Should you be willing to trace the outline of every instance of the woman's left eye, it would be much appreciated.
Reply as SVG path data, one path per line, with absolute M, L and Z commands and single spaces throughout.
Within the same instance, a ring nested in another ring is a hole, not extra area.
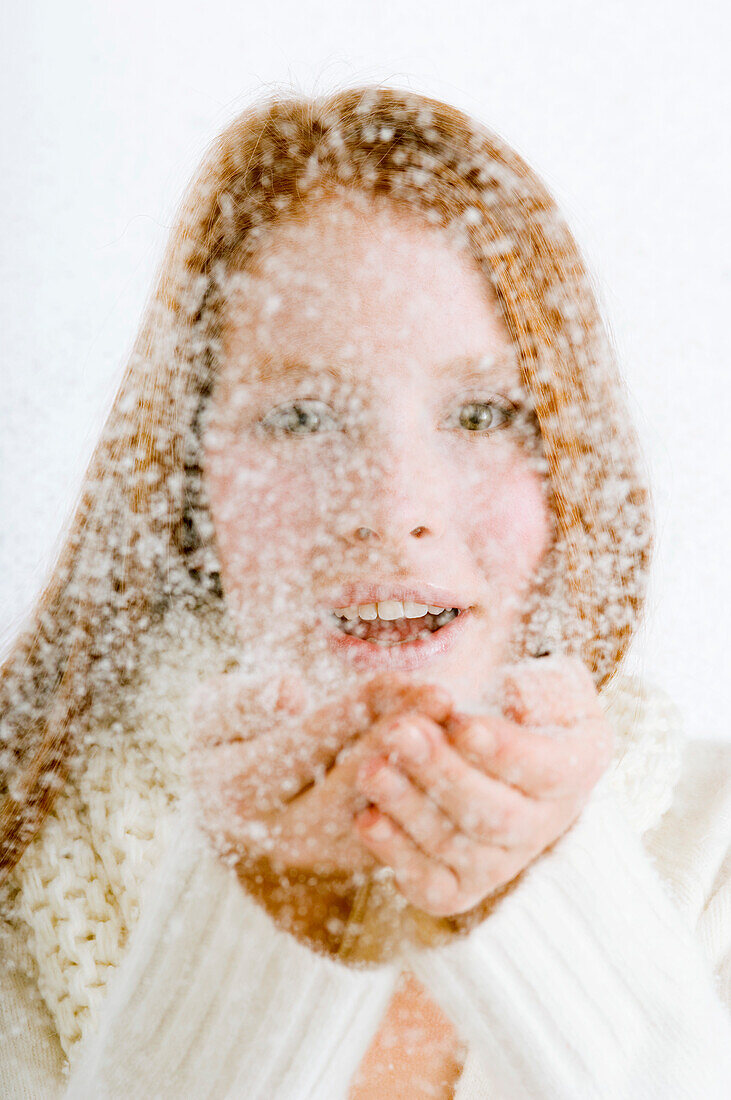
M 512 420 L 516 413 L 516 409 L 511 405 L 504 405 L 494 401 L 472 401 L 461 406 L 459 418 L 459 425 L 469 431 L 478 433 L 503 427 Z

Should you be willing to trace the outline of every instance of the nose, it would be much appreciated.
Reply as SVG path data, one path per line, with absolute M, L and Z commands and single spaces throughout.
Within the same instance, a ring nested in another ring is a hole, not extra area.
M 376 544 L 381 548 L 397 550 L 412 539 L 423 539 L 432 542 L 442 536 L 447 524 L 448 485 L 434 450 L 414 439 L 414 432 L 404 430 L 403 423 L 389 433 L 379 432 L 377 438 L 372 439 L 367 458 L 362 455 L 363 467 L 357 482 L 360 491 L 355 495 L 340 524 L 341 532 L 348 542 L 360 545 L 364 542 Z
M 372 538 L 380 539 L 383 537 L 371 528 L 362 526 L 356 529 L 354 533 L 355 538 L 359 540 L 366 540 Z M 423 525 L 419 525 L 410 532 L 413 537 L 418 538 L 432 533 L 429 528 Z

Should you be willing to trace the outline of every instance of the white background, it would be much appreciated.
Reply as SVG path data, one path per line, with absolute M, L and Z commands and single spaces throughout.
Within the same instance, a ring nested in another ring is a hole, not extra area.
M 731 739 L 728 711 L 729 515 L 729 360 L 727 328 L 731 274 L 729 215 L 729 10 L 726 0 L 612 0 L 603 4 L 565 0 L 339 2 L 231 2 L 42 0 L 5 8 L 0 62 L 3 128 L 0 198 L 3 213 L 0 314 L 2 328 L 0 630 L 6 647 L 46 576 L 126 360 L 177 201 L 210 139 L 264 88 L 283 85 L 309 94 L 352 83 L 384 81 L 449 100 L 500 133 L 536 168 L 557 197 L 598 279 L 653 479 L 659 537 L 646 626 L 636 641 L 627 667 L 665 688 L 680 706 L 690 735 Z

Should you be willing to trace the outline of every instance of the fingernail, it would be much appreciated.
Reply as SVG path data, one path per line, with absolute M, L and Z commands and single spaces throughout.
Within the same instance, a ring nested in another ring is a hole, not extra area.
M 397 751 L 401 750 L 412 760 L 417 763 L 425 763 L 431 755 L 431 744 L 424 731 L 415 726 L 405 726 L 398 731 L 395 741 Z
M 355 822 L 360 828 L 369 829 L 377 821 L 380 816 L 375 806 L 368 806 L 355 816 Z
M 495 752 L 497 745 L 497 738 L 493 730 L 487 727 L 487 719 L 476 721 L 467 716 L 453 731 L 453 739 L 458 743 L 460 747 L 480 760 L 486 756 Z
M 388 839 L 391 834 L 391 828 L 388 822 L 379 814 L 376 818 L 370 817 L 365 822 L 361 821 L 361 825 L 367 832 L 369 836 L 378 841 L 382 841 Z M 373 811 L 366 811 L 370 815 Z

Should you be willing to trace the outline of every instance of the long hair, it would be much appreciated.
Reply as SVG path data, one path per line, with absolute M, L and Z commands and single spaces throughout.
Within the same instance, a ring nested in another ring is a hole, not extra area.
M 653 541 L 650 496 L 609 333 L 581 253 L 554 200 L 538 176 L 505 141 L 449 104 L 390 87 L 365 86 L 312 98 L 276 94 L 242 112 L 213 141 L 180 206 L 122 383 L 88 469 L 73 521 L 49 581 L 1 670 L 0 867 L 6 876 L 40 827 L 68 777 L 71 759 L 83 754 L 84 734 L 133 681 L 144 633 L 175 604 L 224 621 L 225 607 L 201 465 L 199 418 L 216 381 L 226 276 L 246 266 L 267 228 L 280 217 L 306 213 L 308 198 L 336 183 L 419 210 L 433 225 L 460 226 L 498 302 L 519 357 L 524 384 L 532 396 L 549 476 L 567 608 L 555 643 L 584 660 L 599 688 L 616 670 L 640 621 Z M 540 602 L 534 609 L 525 638 L 557 631 Z

